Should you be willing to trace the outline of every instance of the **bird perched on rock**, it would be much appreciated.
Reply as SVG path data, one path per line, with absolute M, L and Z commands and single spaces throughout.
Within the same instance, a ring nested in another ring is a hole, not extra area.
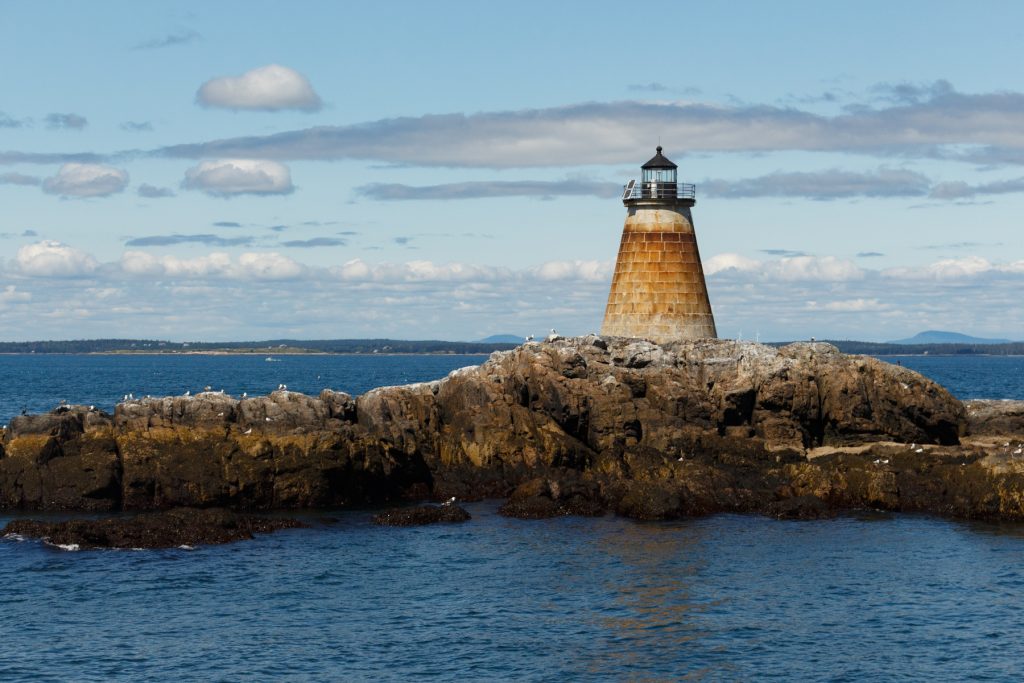
M 444 502 L 443 501 L 442 506 L 448 506 L 453 505 L 456 501 L 456 497 L 453 496 Z
M 525 338 L 525 341 L 530 342 L 534 341 L 535 338 L 533 334 L 529 335 Z
M 552 328 L 549 335 L 545 339 L 546 342 L 552 342 L 561 339 L 556 330 Z
M 252 433 L 252 429 L 250 426 L 250 428 L 244 431 L 243 433 L 244 435 L 248 435 Z
M 190 396 L 190 390 L 186 390 L 185 394 L 183 395 L 187 397 Z
M 244 391 L 240 397 L 244 399 L 247 398 L 247 393 L 245 392 Z

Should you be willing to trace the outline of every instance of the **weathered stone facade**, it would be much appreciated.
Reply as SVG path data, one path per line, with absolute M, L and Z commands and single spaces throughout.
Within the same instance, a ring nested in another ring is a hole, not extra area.
M 659 343 L 717 337 L 690 211 L 691 201 L 642 200 L 627 203 L 629 211 L 626 219 L 601 333 L 605 335 L 648 339 Z

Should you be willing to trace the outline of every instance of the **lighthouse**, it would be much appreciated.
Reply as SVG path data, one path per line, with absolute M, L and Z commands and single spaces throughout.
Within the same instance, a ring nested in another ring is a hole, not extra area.
M 627 213 L 601 331 L 602 335 L 642 338 L 659 343 L 717 337 L 695 234 L 691 210 L 695 203 L 695 185 L 677 182 L 677 166 L 662 154 L 662 147 L 658 146 L 654 157 L 643 165 L 640 182 L 629 180 L 622 197 Z

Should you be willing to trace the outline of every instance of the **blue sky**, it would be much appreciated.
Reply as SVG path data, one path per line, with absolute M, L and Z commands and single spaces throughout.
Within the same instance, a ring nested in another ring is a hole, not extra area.
M 369 337 L 472 339 L 496 333 L 588 332 L 599 328 L 624 215 L 617 193 L 659 142 L 699 193 L 694 216 L 719 332 L 726 337 L 893 339 L 931 328 L 1024 339 L 1024 249 L 1018 236 L 1024 207 L 1024 6 L 990 1 L 966 13 L 962 3 L 666 3 L 653 9 L 616 3 L 94 3 L 0 2 L 0 52 L 5 68 L 0 100 L 0 339 L 151 337 L 185 340 Z

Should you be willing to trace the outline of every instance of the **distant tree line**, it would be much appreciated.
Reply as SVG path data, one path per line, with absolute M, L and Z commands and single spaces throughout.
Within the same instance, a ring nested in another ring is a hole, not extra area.
M 821 340 L 836 346 L 840 351 L 850 354 L 875 355 L 1024 355 L 1024 342 L 1015 342 L 1000 344 L 899 344 L 868 342 L 844 340 Z M 782 346 L 791 342 L 771 343 L 772 346 Z
M 192 351 L 227 351 L 259 353 L 292 353 L 311 352 L 334 353 L 421 353 L 478 354 L 515 348 L 515 344 L 499 343 L 457 342 L 433 340 L 352 339 L 332 340 L 295 340 L 283 339 L 259 341 L 224 342 L 174 342 L 155 340 L 121 339 L 100 339 L 94 340 L 42 341 L 18 342 L 0 342 L 0 353 L 104 353 L 127 352 L 176 353 Z

